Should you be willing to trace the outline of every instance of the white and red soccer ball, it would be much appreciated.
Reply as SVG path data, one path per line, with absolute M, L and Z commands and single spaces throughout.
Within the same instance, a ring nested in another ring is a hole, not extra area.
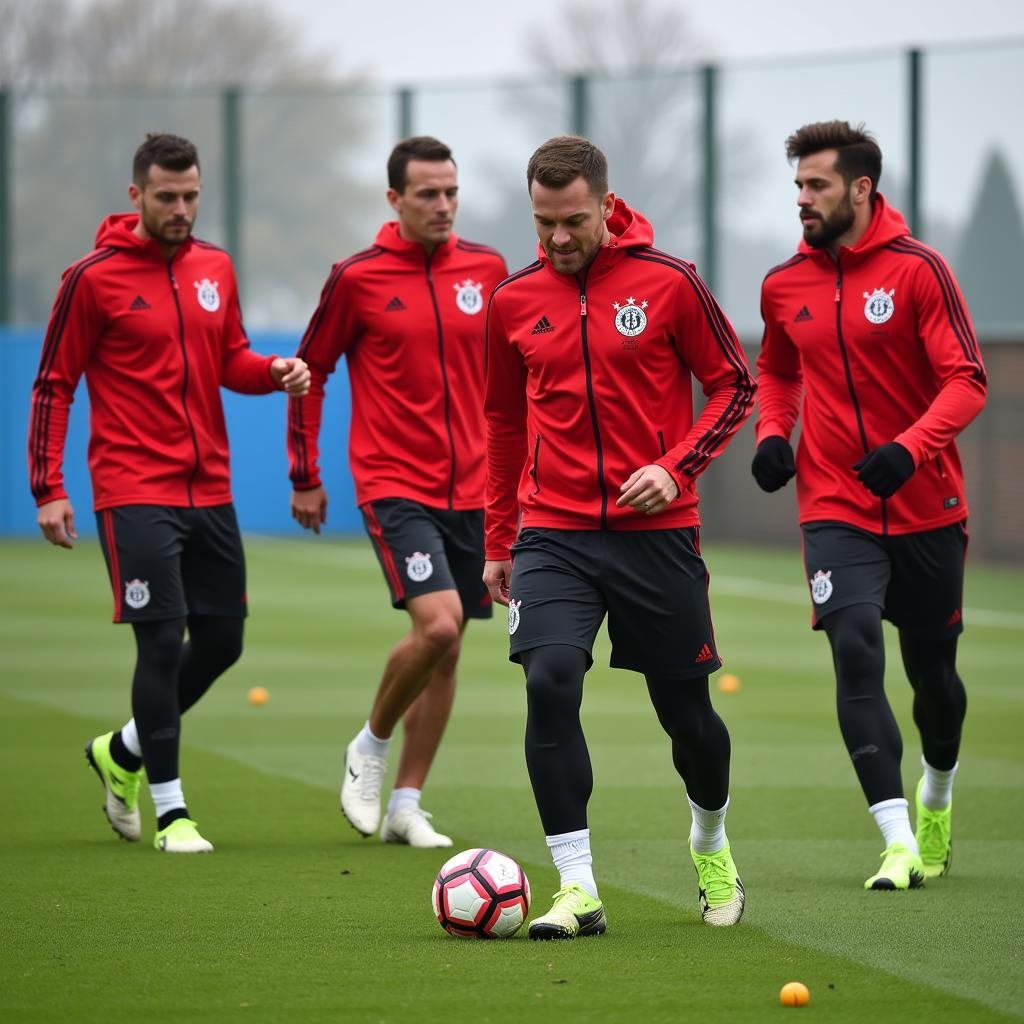
M 437 874 L 432 891 L 433 910 L 441 926 L 450 934 L 461 937 L 486 939 L 511 937 L 527 919 L 530 903 L 530 886 L 524 871 L 514 859 L 491 849 L 478 848 L 464 851 L 447 860 Z

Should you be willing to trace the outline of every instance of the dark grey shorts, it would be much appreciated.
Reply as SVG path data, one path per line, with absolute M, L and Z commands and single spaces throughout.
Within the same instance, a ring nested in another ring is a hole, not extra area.
M 510 659 L 517 662 L 523 650 L 561 643 L 582 648 L 591 657 L 594 639 L 606 615 L 612 647 L 610 665 L 664 678 L 702 677 L 721 667 L 714 636 L 708 597 L 708 574 L 699 550 L 697 528 L 635 531 L 576 531 L 528 527 L 513 547 L 509 613 Z
M 965 520 L 936 530 L 893 536 L 877 535 L 840 522 L 815 522 L 802 526 L 805 567 L 810 588 L 815 630 L 830 612 L 857 604 L 874 604 L 880 608 L 883 616 L 899 628 L 949 637 L 962 633 L 962 597 L 967 539 Z

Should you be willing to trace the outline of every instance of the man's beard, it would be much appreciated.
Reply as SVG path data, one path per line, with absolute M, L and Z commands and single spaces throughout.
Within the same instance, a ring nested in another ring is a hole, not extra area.
M 810 231 L 805 228 L 804 237 L 805 241 L 814 248 L 820 249 L 829 247 L 834 241 L 846 233 L 853 225 L 855 217 L 852 201 L 848 193 L 839 205 L 828 218 L 822 218 L 816 226 Z

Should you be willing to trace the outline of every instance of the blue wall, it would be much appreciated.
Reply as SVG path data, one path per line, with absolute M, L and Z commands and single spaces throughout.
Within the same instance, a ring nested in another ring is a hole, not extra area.
M 285 444 L 286 402 L 284 395 L 248 396 L 222 391 L 230 441 L 234 500 L 243 531 L 301 534 L 289 511 L 290 487 Z M 32 383 L 36 374 L 44 333 L 42 328 L 0 328 L 0 534 L 38 535 L 35 506 L 29 490 L 26 449 Z M 328 384 L 320 441 L 322 475 L 329 499 L 328 529 L 332 531 L 362 531 L 362 521 L 354 502 L 354 490 L 348 469 L 347 450 L 350 403 L 347 372 L 343 359 Z M 84 380 L 79 385 L 71 412 L 64 464 L 66 486 L 76 514 L 76 525 L 80 533 L 95 533 L 91 488 L 86 461 L 88 433 L 88 398 Z M 251 332 L 251 347 L 260 353 L 293 354 L 301 332 Z

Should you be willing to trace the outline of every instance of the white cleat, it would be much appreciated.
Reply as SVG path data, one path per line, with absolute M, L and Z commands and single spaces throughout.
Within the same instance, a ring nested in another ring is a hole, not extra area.
M 406 844 L 416 848 L 444 848 L 453 846 L 453 839 L 436 831 L 429 822 L 430 814 L 413 804 L 403 804 L 392 814 L 386 815 L 381 832 L 381 842 Z
M 359 754 L 354 740 L 347 746 L 343 781 L 340 793 L 341 810 L 353 827 L 364 836 L 374 835 L 380 824 L 380 797 L 383 778 L 387 767 L 386 758 L 370 755 Z

